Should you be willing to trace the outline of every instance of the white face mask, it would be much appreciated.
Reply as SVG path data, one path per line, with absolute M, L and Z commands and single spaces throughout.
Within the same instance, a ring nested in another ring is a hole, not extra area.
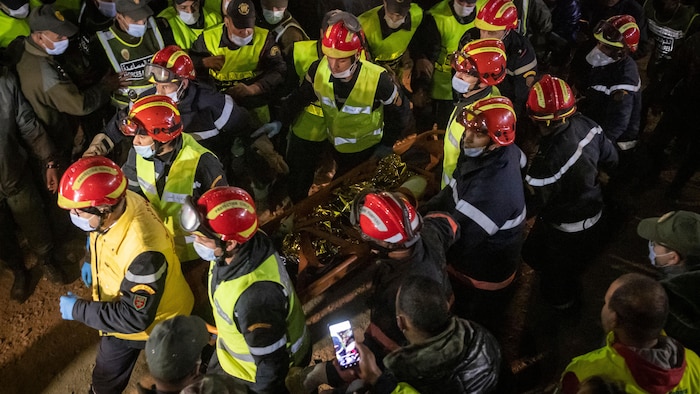
M 331 72 L 332 76 L 337 79 L 345 79 L 350 78 L 353 74 L 356 67 L 356 62 L 349 67 L 349 68 L 342 72 L 336 73 Z M 329 66 L 330 68 L 330 63 Z
M 67 49 L 69 44 L 69 40 L 68 39 L 60 40 L 56 42 L 55 42 L 51 40 L 45 35 L 44 36 L 45 38 L 53 43 L 54 48 L 53 49 L 47 48 L 45 48 L 46 52 L 50 55 L 59 55 L 64 53 Z
M 236 35 L 232 34 L 230 34 L 229 38 L 232 43 L 239 47 L 242 47 L 249 44 L 252 40 L 253 38 L 253 34 L 250 35 L 246 37 L 240 37 Z
M 393 20 L 389 18 L 387 14 L 385 14 L 384 19 L 388 27 L 392 29 L 396 29 L 403 25 L 406 19 L 406 17 L 405 16 L 399 20 L 397 21 L 393 21 Z
M 586 55 L 586 60 L 591 66 L 596 67 L 603 67 L 616 61 L 604 53 L 596 46 Z
M 486 147 L 479 147 L 477 148 L 463 148 L 463 151 L 466 156 L 471 157 L 477 157 L 479 156 L 485 151 Z
M 461 94 L 467 93 L 469 91 L 470 85 L 469 83 L 457 77 L 457 75 L 454 75 L 452 79 L 452 86 L 455 91 Z
M 28 16 L 30 11 L 30 7 L 28 3 L 15 10 L 10 9 L 7 7 L 3 5 L 3 10 L 10 16 L 17 19 L 24 19 Z
M 213 261 L 217 260 L 217 256 L 215 254 L 215 249 L 212 249 L 195 241 L 193 244 L 194 249 L 196 252 L 200 257 L 201 258 L 206 261 Z
M 135 37 L 141 37 L 145 34 L 147 27 L 144 23 L 144 25 L 136 24 L 129 24 L 128 26 L 127 33 L 132 36 Z
M 89 223 L 89 218 L 87 219 L 79 216 L 72 213 L 70 213 L 70 218 L 72 223 L 77 227 L 82 230 L 86 232 L 92 232 L 96 230 L 97 229 L 96 227 L 92 227 Z
M 657 255 L 654 250 L 654 243 L 650 240 L 648 244 L 649 250 L 649 259 L 650 261 L 653 266 L 661 268 L 666 267 L 666 265 L 662 266 L 658 265 L 657 260 L 657 258 L 661 256 L 665 256 L 670 254 L 673 252 L 662 253 L 664 254 Z
M 174 103 L 177 103 L 179 100 L 178 94 L 179 88 L 178 91 L 173 92 L 171 93 L 167 93 L 166 96 L 170 98 Z
M 116 3 L 114 2 L 110 2 L 102 1 L 98 0 L 98 10 L 105 16 L 109 18 L 114 18 L 116 15 Z
M 140 156 L 145 159 L 148 159 L 153 157 L 156 151 L 152 148 L 153 144 L 150 145 L 143 146 L 139 146 L 135 145 L 133 147 L 136 153 Z
M 195 24 L 198 20 L 200 15 L 199 16 L 199 12 L 190 13 L 178 10 L 178 14 L 180 19 L 187 25 L 191 25 Z
M 455 0 L 453 4 L 455 12 L 457 15 L 463 18 L 466 17 L 471 14 L 475 11 L 476 6 L 464 6 L 459 3 Z
M 279 23 L 282 19 L 284 16 L 285 11 L 284 10 L 280 11 L 275 11 L 262 8 L 264 9 L 262 10 L 264 19 L 271 25 L 275 25 Z

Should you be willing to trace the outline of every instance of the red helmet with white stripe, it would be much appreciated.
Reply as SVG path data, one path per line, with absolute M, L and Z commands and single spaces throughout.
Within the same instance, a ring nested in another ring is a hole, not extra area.
M 406 198 L 397 193 L 364 191 L 359 194 L 353 202 L 351 220 L 354 225 L 359 225 L 363 239 L 369 241 L 389 250 L 411 247 L 419 238 L 418 232 L 422 224 L 422 220 L 420 216 Z

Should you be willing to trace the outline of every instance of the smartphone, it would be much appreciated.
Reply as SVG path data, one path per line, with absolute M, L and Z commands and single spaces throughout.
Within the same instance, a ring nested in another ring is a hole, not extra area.
M 353 332 L 349 319 L 335 324 L 329 325 L 329 331 L 332 339 L 336 357 L 341 368 L 342 369 L 347 369 L 359 364 L 360 358 Z

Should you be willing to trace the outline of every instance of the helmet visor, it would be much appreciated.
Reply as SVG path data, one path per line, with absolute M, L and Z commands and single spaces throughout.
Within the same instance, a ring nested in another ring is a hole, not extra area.
M 174 73 L 168 69 L 159 65 L 151 63 L 145 65 L 144 71 L 144 75 L 147 80 L 152 83 L 171 83 L 178 82 L 180 79 L 177 74 Z
M 485 121 L 483 117 L 475 112 L 465 107 L 459 113 L 457 116 L 456 121 L 464 127 L 470 130 L 475 133 L 484 135 L 488 135 L 488 129 Z
M 204 224 L 204 217 L 197 208 L 192 196 L 186 196 L 185 200 L 182 205 L 180 213 L 180 224 L 183 230 L 215 240 L 221 240 L 220 236 L 208 228 Z
M 455 51 L 451 57 L 451 64 L 452 68 L 459 72 L 465 73 L 478 78 L 479 76 L 478 69 L 477 71 L 476 66 L 471 58 L 463 52 L 459 51 Z
M 616 47 L 623 47 L 623 37 L 621 32 L 609 22 L 605 20 L 598 23 L 594 31 L 594 37 L 599 41 L 605 44 Z
M 119 128 L 123 135 L 127 136 L 132 137 L 138 134 L 141 127 L 138 123 L 127 117 L 125 117 L 119 120 Z

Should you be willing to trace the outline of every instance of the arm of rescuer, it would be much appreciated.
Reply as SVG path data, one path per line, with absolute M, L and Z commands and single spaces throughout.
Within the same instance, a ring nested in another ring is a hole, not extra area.
M 283 291 L 282 287 L 274 282 L 262 281 L 251 284 L 241 295 L 234 308 L 234 316 L 236 316 L 236 323 L 246 342 L 257 367 L 255 382 L 251 386 L 252 392 L 273 394 L 286 392 L 284 382 L 289 366 L 289 354 L 286 347 L 287 331 L 286 317 L 288 313 L 288 300 Z
M 72 315 L 75 321 L 79 321 L 92 328 L 109 333 L 122 333 L 126 334 L 142 332 L 151 325 L 155 318 L 158 307 L 163 294 L 167 273 L 167 263 L 165 257 L 162 253 L 154 251 L 147 251 L 136 256 L 129 266 L 127 272 L 120 285 L 120 291 L 121 297 L 109 302 L 94 301 L 83 299 L 78 299 L 73 308 Z

